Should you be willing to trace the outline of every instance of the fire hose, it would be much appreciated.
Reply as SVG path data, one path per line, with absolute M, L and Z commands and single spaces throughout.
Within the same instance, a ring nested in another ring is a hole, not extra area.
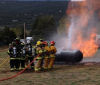
M 37 55 L 30 64 L 27 65 L 27 67 L 16 74 L 10 77 L 6 78 L 0 79 L 0 82 L 3 81 L 7 80 L 12 79 L 20 75 L 28 68 L 29 68 L 29 67 L 36 59 L 39 55 Z

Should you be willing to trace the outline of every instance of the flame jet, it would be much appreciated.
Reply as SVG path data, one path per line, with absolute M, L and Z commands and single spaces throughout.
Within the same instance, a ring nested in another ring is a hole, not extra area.
M 69 2 L 69 4 L 67 12 L 66 12 L 70 19 L 70 25 L 68 29 L 68 36 L 67 45 L 67 49 L 78 49 L 82 52 L 84 57 L 91 57 L 97 52 L 98 48 L 98 47 L 95 42 L 95 38 L 97 33 L 97 29 L 98 29 L 96 26 L 96 24 L 99 22 L 95 19 L 98 17 L 95 16 L 95 12 L 97 8 L 97 5 L 96 5 L 98 1 L 99 0 L 95 0 L 96 1 L 95 3 L 94 0 L 76 0 L 71 0 L 71 2 Z
M 96 26 L 96 24 L 99 22 L 96 20 L 97 16 L 95 16 L 95 12 L 98 8 L 98 6 L 100 10 L 100 7 L 96 4 L 100 3 L 100 2 L 98 2 L 99 0 L 71 0 L 69 3 L 69 4 L 68 8 L 66 12 L 70 22 L 69 28 L 67 27 L 65 28 L 69 31 L 67 31 L 68 36 L 67 37 L 66 36 L 67 40 L 66 42 L 67 46 L 63 45 L 64 46 L 66 50 L 62 50 L 60 53 L 56 54 L 56 61 L 63 61 L 67 63 L 75 63 L 80 62 L 83 58 L 84 57 L 91 57 L 97 52 L 98 48 L 97 44 L 95 43 L 95 39 L 98 29 Z

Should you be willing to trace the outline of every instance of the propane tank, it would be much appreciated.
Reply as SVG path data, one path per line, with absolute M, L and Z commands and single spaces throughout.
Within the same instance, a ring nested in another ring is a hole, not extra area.
M 79 50 L 66 50 L 65 52 L 65 50 L 61 52 L 56 54 L 56 58 L 55 61 L 58 62 L 72 63 L 77 63 L 81 61 L 82 61 L 83 57 L 83 53 Z

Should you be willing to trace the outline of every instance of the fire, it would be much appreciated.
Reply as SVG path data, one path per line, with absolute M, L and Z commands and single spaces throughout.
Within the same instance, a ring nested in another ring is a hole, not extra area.
M 91 37 L 87 40 L 84 39 L 81 35 L 81 33 L 77 38 L 77 43 L 75 43 L 72 45 L 72 49 L 80 49 L 80 50 L 83 54 L 84 57 L 88 57 L 92 56 L 97 52 L 98 48 L 98 47 L 95 42 L 95 39 L 96 35 L 97 34 L 93 33 L 89 36 Z
M 68 37 L 70 41 L 67 42 L 69 42 L 68 45 L 70 45 L 71 50 L 72 49 L 78 49 L 82 52 L 84 57 L 90 57 L 92 56 L 97 52 L 98 48 L 98 47 L 95 41 L 97 40 L 95 40 L 97 32 L 97 27 L 95 25 L 95 21 L 96 23 L 95 19 L 96 19 L 94 15 L 95 15 L 95 12 L 98 8 L 99 7 L 95 4 L 98 4 L 95 2 L 94 4 L 94 0 L 82 0 L 84 1 L 79 2 L 81 1 L 70 2 L 69 5 L 67 12 L 66 12 L 67 14 L 70 18 L 70 25 L 68 33 L 69 36 Z M 98 0 L 96 1 L 98 2 Z

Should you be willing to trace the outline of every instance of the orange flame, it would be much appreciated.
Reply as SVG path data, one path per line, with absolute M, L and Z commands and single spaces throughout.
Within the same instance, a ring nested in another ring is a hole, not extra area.
M 81 34 L 77 37 L 77 41 L 79 42 L 73 44 L 72 47 L 72 49 L 80 49 L 80 50 L 83 54 L 84 57 L 88 57 L 92 56 L 97 52 L 98 48 L 98 47 L 95 42 L 95 39 L 96 35 L 97 34 L 93 33 L 90 35 L 90 39 L 87 40 L 83 39 L 82 35 Z
M 71 48 L 74 49 L 78 49 L 82 52 L 84 57 L 90 57 L 92 56 L 97 52 L 98 48 L 98 47 L 95 41 L 97 40 L 95 40 L 96 36 L 96 31 L 97 31 L 95 27 L 94 29 L 95 25 L 94 27 L 92 26 L 88 27 L 89 22 L 91 22 L 90 19 L 91 21 L 91 16 L 92 18 L 97 7 L 98 6 L 94 5 L 94 1 L 92 0 L 89 1 L 93 2 L 91 3 L 93 6 L 93 8 L 90 7 L 89 9 L 88 6 L 90 3 L 88 2 L 89 0 L 85 0 L 87 1 L 79 2 L 73 2 L 69 4 L 69 7 L 67 11 L 67 15 L 69 15 L 69 17 L 73 18 L 74 15 L 75 19 L 77 17 L 79 18 L 74 20 L 75 22 L 73 23 L 76 23 L 74 27 L 76 28 L 73 34 L 75 37 L 73 38 L 76 38 L 72 41 L 72 45 Z M 86 34 L 82 32 L 84 31 L 82 30 L 85 30 L 86 32 Z M 87 30 L 87 29 L 90 28 L 88 33 L 86 30 Z M 90 31 L 91 28 L 92 31 Z M 85 37 L 83 36 L 86 35 Z

